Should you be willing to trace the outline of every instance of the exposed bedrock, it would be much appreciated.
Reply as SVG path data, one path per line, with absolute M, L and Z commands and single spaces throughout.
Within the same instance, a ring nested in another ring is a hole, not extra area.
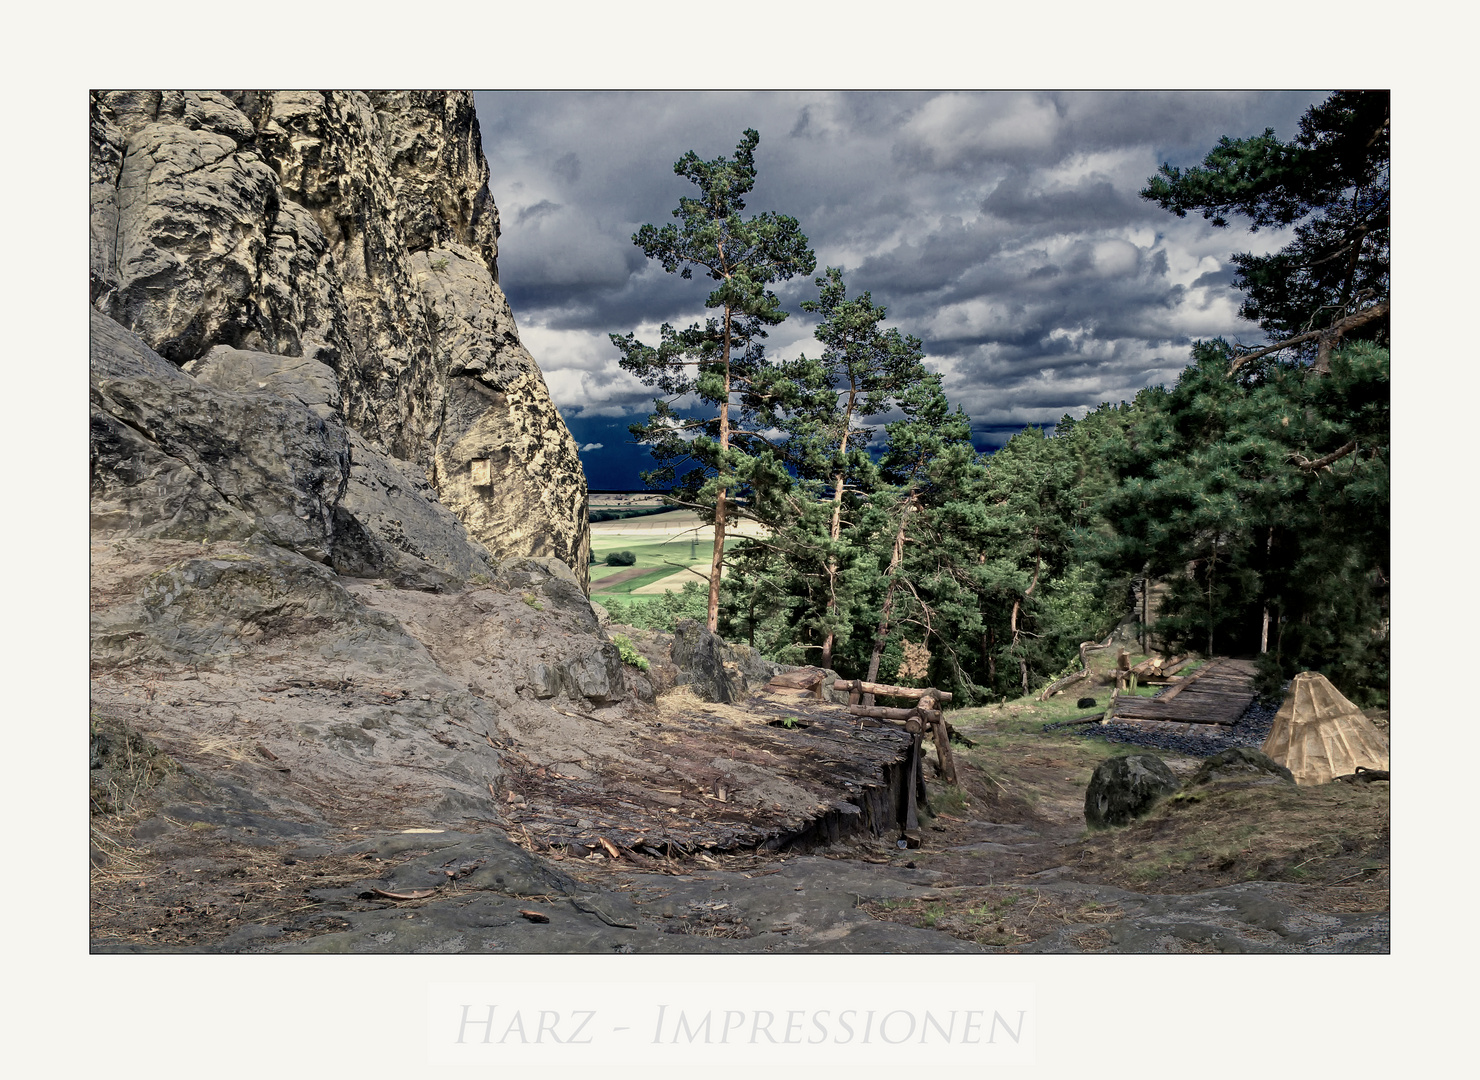
M 574 442 L 554 406 L 538 367 L 523 345 L 497 278 L 498 219 L 470 94 L 433 92 L 239 92 L 101 91 L 91 95 L 91 299 L 95 307 L 135 333 L 172 366 L 216 362 L 220 387 L 241 391 L 251 371 L 220 362 L 226 350 L 296 359 L 333 371 L 332 391 L 307 407 L 323 421 L 330 410 L 370 448 L 413 466 L 492 554 L 559 557 L 587 581 L 586 487 Z
M 92 317 L 91 514 L 94 539 L 265 540 L 355 577 L 381 577 L 416 588 L 452 588 L 494 568 L 489 552 L 437 498 L 419 468 L 381 453 L 341 422 L 334 373 L 317 361 L 217 347 L 190 367 L 194 374 L 168 364 L 135 336 L 94 311 Z

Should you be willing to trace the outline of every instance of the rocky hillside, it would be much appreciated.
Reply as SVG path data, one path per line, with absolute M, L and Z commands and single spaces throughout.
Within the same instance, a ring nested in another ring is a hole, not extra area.
M 98 92 L 92 96 L 90 377 L 91 617 L 90 775 L 95 948 L 248 949 L 303 945 L 370 950 L 422 948 L 399 930 L 345 930 L 411 899 L 455 921 L 470 890 L 492 894 L 515 934 L 469 948 L 631 948 L 632 902 L 573 870 L 604 863 L 670 876 L 669 860 L 757 859 L 756 851 L 889 833 L 905 800 L 909 737 L 890 729 L 859 734 L 834 702 L 749 704 L 776 666 L 695 626 L 619 641 L 587 594 L 587 492 L 575 446 L 519 338 L 496 276 L 498 222 L 468 94 Z M 527 898 L 568 897 L 573 921 L 553 936 L 528 937 Z M 790 934 L 794 888 L 765 888 L 787 904 L 771 921 Z M 817 908 L 822 945 L 837 941 L 832 904 Z M 679 947 L 655 926 L 677 915 L 663 908 L 641 940 Z
M 334 533 L 335 480 L 354 472 L 365 489 L 426 485 L 491 555 L 557 557 L 585 581 L 588 549 L 586 487 L 575 444 L 550 399 L 540 371 L 521 343 L 497 274 L 498 213 L 490 191 L 471 94 L 431 92 L 126 92 L 94 92 L 91 101 L 91 302 L 175 369 L 190 368 L 207 385 L 240 392 L 282 386 L 336 433 L 319 458 L 292 466 L 306 502 L 267 515 L 282 536 L 302 534 L 305 554 L 368 570 L 379 555 L 355 551 L 355 539 Z M 101 535 L 132 535 L 140 524 L 128 508 L 112 502 L 94 523 Z M 110 401 L 104 410 L 171 412 L 177 401 Z M 163 519 L 150 525 L 153 535 L 181 535 Z

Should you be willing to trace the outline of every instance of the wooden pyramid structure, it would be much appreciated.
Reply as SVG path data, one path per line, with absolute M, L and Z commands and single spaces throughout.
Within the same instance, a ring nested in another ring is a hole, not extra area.
M 1314 785 L 1328 782 L 1336 777 L 1353 773 L 1358 766 L 1382 770 L 1389 769 L 1389 746 L 1387 740 L 1366 717 L 1323 676 L 1315 672 L 1302 672 L 1293 677 L 1290 689 L 1273 722 L 1272 729 L 1262 749 L 1265 754 L 1291 771 L 1298 785 Z

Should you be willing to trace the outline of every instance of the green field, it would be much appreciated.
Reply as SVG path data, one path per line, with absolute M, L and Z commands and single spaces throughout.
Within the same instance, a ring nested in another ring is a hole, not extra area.
M 590 568 L 592 593 L 603 592 L 609 595 L 626 595 L 639 588 L 708 558 L 712 551 L 712 541 L 691 542 L 690 537 L 676 536 L 650 540 L 629 536 L 607 536 L 592 532 L 592 550 L 597 560 Z M 630 551 L 637 557 L 634 566 L 609 566 L 604 563 L 605 556 L 612 551 Z M 605 589 L 600 585 L 603 579 L 636 568 L 651 571 Z M 726 539 L 727 550 L 737 541 Z

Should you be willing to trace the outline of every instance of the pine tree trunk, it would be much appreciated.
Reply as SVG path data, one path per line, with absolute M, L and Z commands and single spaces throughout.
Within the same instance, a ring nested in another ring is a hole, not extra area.
M 834 504 L 830 527 L 830 537 L 833 542 L 838 541 L 840 534 L 842 497 L 845 485 L 845 473 L 840 471 L 835 478 Z M 844 415 L 843 432 L 840 442 L 839 454 L 845 456 L 851 425 L 851 417 L 857 393 L 857 387 L 852 385 Z M 837 610 L 836 589 L 837 564 L 835 559 L 829 558 L 827 568 L 829 594 L 827 615 L 832 616 Z M 830 630 L 824 639 L 820 666 L 825 669 L 831 668 L 836 635 Z
M 707 624 L 710 631 L 717 633 L 717 625 L 719 588 L 723 565 L 725 526 L 725 505 L 726 491 L 721 489 L 718 496 L 715 526 L 715 537 L 710 570 L 710 584 L 707 614 Z
M 894 578 L 902 559 L 907 519 L 913 504 L 913 494 L 902 507 L 901 519 L 897 531 L 890 563 L 886 571 L 888 583 L 867 674 L 867 681 L 876 682 L 882 653 L 887 638 L 892 611 L 895 582 Z M 863 704 L 871 706 L 874 700 L 872 694 L 865 694 Z
M 707 617 L 707 625 L 711 633 L 717 633 L 719 591 L 723 565 L 727 489 L 722 488 L 718 491 L 715 522 L 715 534 L 711 562 Z M 728 400 L 730 389 L 731 307 L 726 303 L 723 316 L 724 333 L 722 359 L 724 367 L 724 385 L 725 395 L 720 404 L 719 423 L 719 441 L 721 453 L 728 449 L 729 437 Z
M 1268 634 L 1270 619 L 1269 605 L 1266 598 L 1263 608 L 1263 612 L 1260 645 L 1260 655 L 1268 653 Z M 1269 558 L 1272 551 L 1273 534 L 1274 530 L 1272 525 L 1268 531 L 1266 547 L 1266 555 L 1265 576 L 1267 581 L 1269 569 Z

